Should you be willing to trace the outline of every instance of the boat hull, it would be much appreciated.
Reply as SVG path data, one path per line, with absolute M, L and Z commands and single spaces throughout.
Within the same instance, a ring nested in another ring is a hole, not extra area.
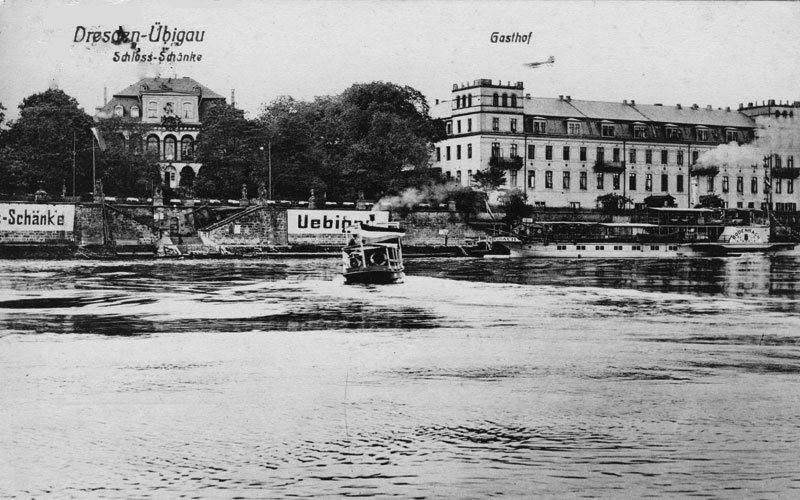
M 347 284 L 384 284 L 399 283 L 403 281 L 404 275 L 403 271 L 397 270 L 391 270 L 384 268 L 374 268 L 369 267 L 349 270 L 344 271 L 343 275 Z
M 535 242 L 531 243 L 503 243 L 509 250 L 509 257 L 514 258 L 675 258 L 699 255 L 690 245 L 657 243 L 644 244 L 640 243 L 582 243 L 578 244 L 572 243 L 548 243 Z

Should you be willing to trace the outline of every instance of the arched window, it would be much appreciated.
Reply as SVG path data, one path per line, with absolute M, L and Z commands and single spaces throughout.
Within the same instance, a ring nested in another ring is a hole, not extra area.
M 467 106 L 470 107 L 472 106 L 472 94 L 468 95 L 468 102 Z
M 458 96 L 456 98 L 456 107 L 457 109 L 461 107 L 461 98 L 462 97 Z
M 502 96 L 502 105 L 503 107 L 507 107 L 508 105 L 508 95 L 504 93 Z
M 511 107 L 517 107 L 517 98 L 515 94 L 512 94 L 511 97 Z
M 116 105 L 114 109 L 115 113 L 115 116 L 120 117 L 124 116 L 124 109 L 122 105 Z
M 181 143 L 181 155 L 180 157 L 182 161 L 193 161 L 193 138 L 187 135 L 182 138 Z
M 147 153 L 152 154 L 157 156 L 160 155 L 159 139 L 156 135 L 152 135 L 147 138 Z
M 142 153 L 142 141 L 141 136 L 137 135 L 132 135 L 129 140 L 129 149 L 132 153 L 137 155 Z
M 184 102 L 183 105 L 183 118 L 191 118 L 193 117 L 192 108 L 192 104 L 189 102 Z
M 133 118 L 139 118 L 139 108 L 137 105 L 133 105 L 130 109 L 130 116 Z
M 493 96 L 493 106 L 499 106 L 499 97 L 497 93 L 496 92 Z
M 175 137 L 171 135 L 164 137 L 164 159 L 169 161 L 173 161 L 177 159 L 176 157 L 177 141 Z

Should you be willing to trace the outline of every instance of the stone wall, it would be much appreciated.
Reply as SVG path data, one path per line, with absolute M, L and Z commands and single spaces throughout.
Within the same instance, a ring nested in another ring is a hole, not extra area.
M 261 246 L 284 247 L 289 245 L 287 230 L 286 210 L 260 206 L 256 206 L 231 217 L 219 223 L 215 224 L 200 232 L 200 236 L 206 244 L 229 246 L 241 246 L 254 247 Z
M 118 245 L 122 244 L 127 245 L 145 245 L 154 244 L 159 238 L 159 231 L 151 222 L 148 224 L 141 222 L 147 220 L 147 217 L 139 217 L 135 218 L 133 213 L 128 212 L 112 206 L 106 205 L 105 210 L 106 223 L 108 228 L 108 236 L 109 240 L 114 242 Z M 152 221 L 152 214 L 149 219 Z
M 76 242 L 80 245 L 101 245 L 105 243 L 103 206 L 100 204 L 82 204 L 76 206 L 75 223 L 74 233 Z
M 441 211 L 415 211 L 406 214 L 404 213 L 392 212 L 391 220 L 400 222 L 402 227 L 406 230 L 406 235 L 403 239 L 403 243 L 408 246 L 442 246 L 446 243 L 451 246 L 464 244 L 471 240 L 483 237 L 486 233 L 480 230 L 470 227 L 466 216 L 457 212 Z

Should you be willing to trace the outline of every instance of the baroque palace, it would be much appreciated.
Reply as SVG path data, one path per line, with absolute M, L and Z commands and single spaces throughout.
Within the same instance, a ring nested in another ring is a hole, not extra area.
M 100 119 L 119 117 L 127 126 L 116 137 L 106 139 L 121 142 L 124 148 L 133 154 L 145 149 L 158 155 L 165 188 L 171 189 L 192 185 L 201 165 L 195 161 L 194 150 L 195 142 L 199 133 L 203 117 L 210 107 L 225 102 L 225 98 L 191 78 L 156 78 L 145 78 L 114 94 L 112 99 L 97 111 L 96 117 Z
M 795 157 L 800 156 L 800 139 L 794 115 L 800 111 L 800 102 L 774 102 L 740 104 L 737 110 L 681 105 L 639 104 L 634 101 L 610 102 L 577 100 L 567 96 L 552 98 L 533 97 L 525 93 L 522 82 L 506 83 L 479 78 L 470 84 L 453 84 L 451 101 L 437 102 L 432 108 L 432 116 L 446 120 L 448 138 L 436 144 L 432 166 L 463 185 L 471 185 L 476 172 L 495 166 L 505 170 L 506 188 L 522 190 L 528 197 L 528 202 L 538 207 L 595 207 L 599 196 L 614 193 L 628 197 L 637 205 L 692 207 L 703 195 L 715 194 L 730 208 L 764 208 L 768 202 L 774 210 L 795 211 L 797 206 Z M 716 165 L 699 162 L 704 154 L 721 146 L 750 152 L 749 158 Z M 761 135 L 777 135 L 761 142 Z M 735 148 L 739 145 L 759 145 L 748 148 Z

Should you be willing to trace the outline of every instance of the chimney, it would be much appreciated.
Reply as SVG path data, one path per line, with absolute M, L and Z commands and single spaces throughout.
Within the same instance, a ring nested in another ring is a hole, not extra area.
M 752 108 L 753 106 L 753 102 L 748 102 L 748 108 Z
M 564 96 L 563 95 L 559 95 L 559 99 L 562 101 L 564 100 Z
M 775 101 L 776 100 L 772 99 L 768 101 L 770 106 L 774 106 L 775 105 Z
M 631 100 L 631 106 L 635 106 L 635 100 Z
M 707 105 L 706 109 L 707 111 L 711 111 L 712 110 L 712 106 L 711 105 Z
M 234 108 L 235 108 L 235 89 L 232 89 L 231 92 L 231 107 Z
M 440 101 L 438 100 L 440 99 L 436 99 L 435 102 L 436 105 L 438 105 Z
M 566 101 L 569 102 L 571 101 L 571 96 L 567 95 L 569 96 L 566 96 Z
M 628 103 L 627 99 L 624 99 L 623 101 L 623 105 L 627 105 Z
M 730 112 L 731 110 L 731 109 L 729 106 L 725 108 L 726 113 L 727 112 Z
M 531 98 L 531 94 L 530 93 L 526 93 L 526 99 L 530 99 Z
M 677 109 L 682 109 L 682 105 L 680 104 L 678 104 L 676 105 Z

